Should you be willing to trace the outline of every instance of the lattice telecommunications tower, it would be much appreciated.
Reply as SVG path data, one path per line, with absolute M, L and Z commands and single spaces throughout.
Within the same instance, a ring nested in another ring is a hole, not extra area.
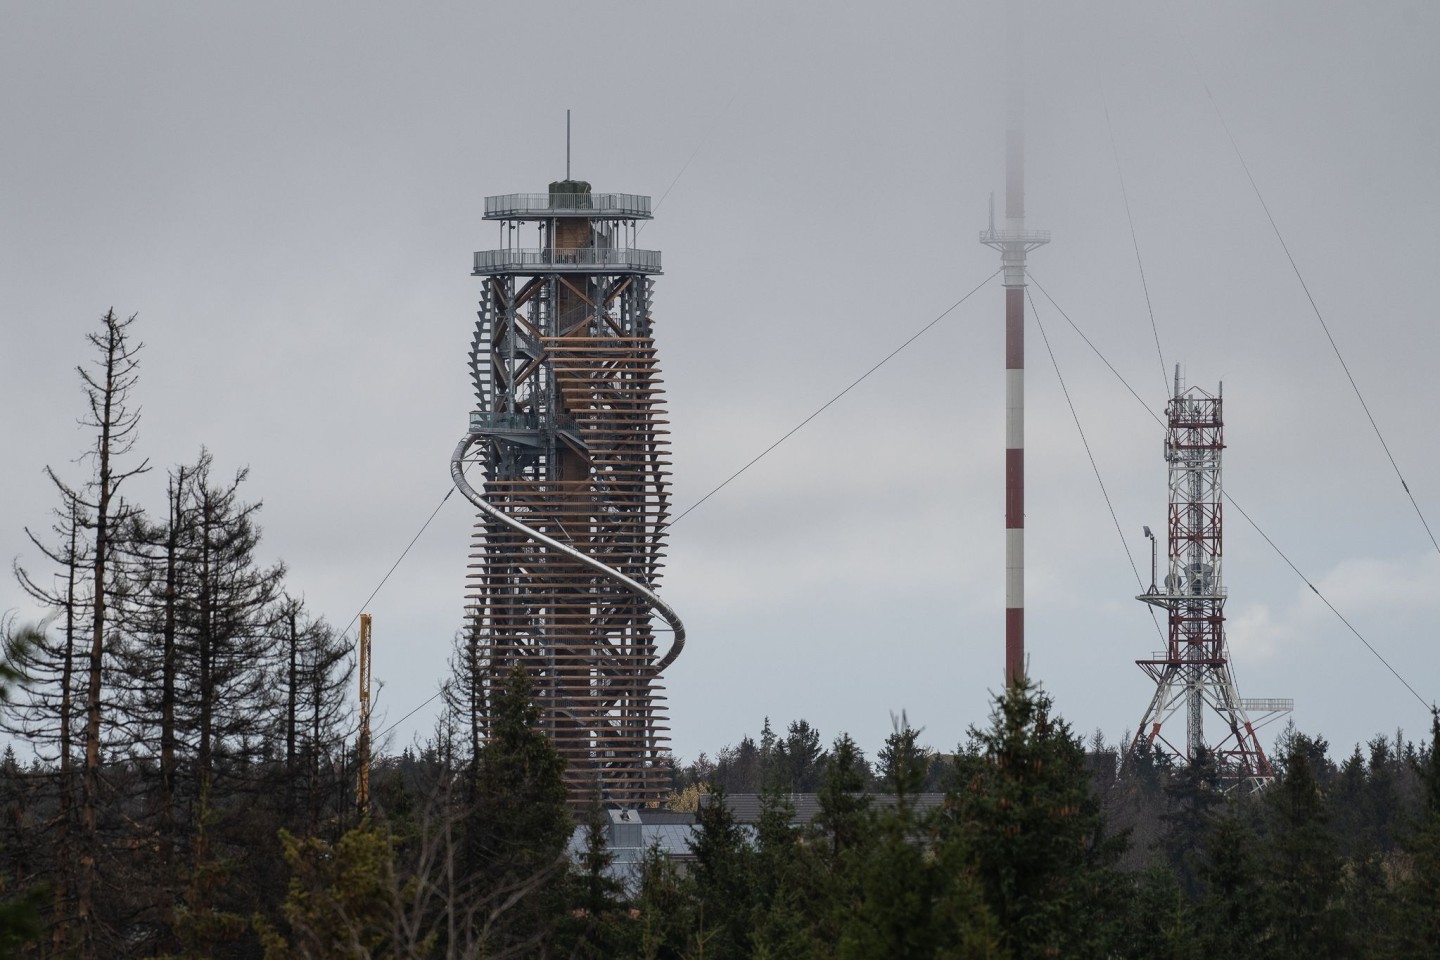
M 1169 469 L 1168 567 L 1163 593 L 1154 582 L 1138 599 L 1168 612 L 1167 648 L 1136 662 L 1156 684 L 1156 691 L 1138 727 L 1132 751 L 1148 747 L 1189 762 L 1203 746 L 1212 752 L 1226 787 L 1261 788 L 1273 778 L 1273 771 L 1254 730 L 1294 707 L 1289 700 L 1242 700 L 1237 692 L 1224 631 L 1225 588 L 1222 577 L 1223 544 L 1222 453 L 1224 449 L 1222 399 L 1195 386 L 1183 391 L 1177 366 L 1172 397 L 1166 407 L 1168 426 L 1164 450 Z M 1218 718 L 1218 740 L 1207 742 L 1204 721 L 1207 713 Z M 1163 728 L 1177 713 L 1184 718 L 1184 739 Z
M 573 803 L 627 806 L 664 798 L 669 786 L 661 672 L 683 645 L 684 629 L 676 613 L 657 596 L 669 505 L 668 434 L 652 334 L 652 278 L 661 272 L 660 252 L 635 248 L 637 222 L 651 218 L 649 196 L 592 193 L 588 183 L 566 179 L 551 184 L 548 193 L 486 197 L 485 219 L 499 222 L 501 247 L 475 253 L 473 274 L 484 279 L 470 360 L 476 403 L 467 432 L 452 456 L 451 472 L 458 489 L 478 508 L 468 582 L 469 635 L 463 668 L 484 736 L 486 703 L 517 664 L 529 674 L 546 731 L 567 761 L 566 779 Z M 658 645 L 652 612 L 667 622 L 672 633 Z M 465 473 L 473 464 L 483 476 L 482 490 L 473 489 Z

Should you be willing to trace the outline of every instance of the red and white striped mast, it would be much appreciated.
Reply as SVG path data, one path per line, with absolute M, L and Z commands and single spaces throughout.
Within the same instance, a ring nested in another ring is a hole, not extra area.
M 980 234 L 980 242 L 1000 251 L 1005 295 L 1006 431 L 1005 470 L 1006 537 L 1005 558 L 1005 676 L 1007 685 L 1025 674 L 1024 625 L 1024 349 L 1026 253 L 1049 241 L 1048 231 L 1026 231 L 1024 219 L 1024 128 L 1023 9 L 1020 0 L 1011 0 L 1008 6 L 1008 55 L 1005 216 L 1002 230 L 996 227 L 992 195 L 989 228 Z

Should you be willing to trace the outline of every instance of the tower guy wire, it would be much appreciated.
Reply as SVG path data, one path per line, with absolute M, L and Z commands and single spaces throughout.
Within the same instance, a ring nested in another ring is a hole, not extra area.
M 1233 505 L 1282 560 L 1301 580 L 1365 646 L 1428 710 L 1432 709 L 1408 682 L 1319 590 L 1311 581 L 1290 559 L 1254 519 L 1236 503 L 1230 493 L 1226 491 L 1223 498 Z M 1164 423 L 1144 402 L 1133 388 L 1085 334 L 1035 279 L 1032 274 L 1030 279 L 1067 321 L 1075 331 L 1127 390 L 1156 422 L 1163 427 Z
M 1155 422 L 1161 426 L 1165 426 L 1163 421 L 1140 396 L 1073 320 L 1035 278 L 1029 273 L 1029 279 L 1078 335 Z
M 907 348 L 999 275 L 1000 270 L 996 270 L 958 300 L 946 308 L 879 361 L 741 467 L 680 513 L 666 525 L 666 530 L 704 503 L 748 470 L 900 353 Z M 364 604 L 368 606 L 390 575 L 405 557 L 454 490 L 452 486 L 385 576 Z M 427 699 L 374 735 L 376 742 L 405 721 L 444 695 L 450 684 L 447 680 Z
M 652 209 L 657 212 L 666 199 L 700 153 L 712 140 L 716 132 L 719 128 L 718 119 L 726 114 L 739 93 L 740 88 L 737 87 L 717 113 L 715 119 L 706 124 L 707 135 L 701 139 L 679 170 L 656 200 Z M 644 231 L 649 222 L 641 224 L 637 232 L 637 236 Z
M 418 540 L 438 514 L 440 510 L 455 492 L 455 488 L 452 484 L 442 497 L 435 508 L 423 523 L 415 535 L 409 542 L 396 560 L 387 571 L 341 633 L 341 637 L 347 636 L 365 610 L 408 554 Z
M 1035 308 L 1033 298 L 1027 290 L 1027 297 L 1030 301 L 1031 311 L 1054 369 L 1063 394 L 1105 503 L 1139 589 L 1143 592 L 1145 587 L 1127 540 L 1120 525 L 1114 507 L 1067 386 L 1060 370 L 1056 356 L 1038 312 Z M 1152 607 L 1150 611 L 1157 633 L 1163 642 L 1164 632 Z
M 1435 550 L 1440 554 L 1440 545 L 1399 467 L 1397 462 L 1324 317 L 1288 246 L 1248 164 L 1209 87 L 1202 81 L 1206 94 L 1247 178 L 1324 334 L 1364 412 L 1393 470 Z
M 950 306 L 834 396 L 669 522 L 670 527 L 714 496 L 866 379 L 887 362 L 922 336 L 997 276 L 998 270 Z M 1346 627 L 1426 709 L 1432 708 L 1415 689 L 1310 580 L 1248 512 L 1226 490 L 1225 499 L 1233 505 L 1279 557 Z M 1066 311 L 1055 300 L 1041 283 L 1027 270 L 1028 278 L 1125 389 L 1157 424 L 1163 427 L 1164 423 Z M 427 519 L 367 599 L 361 609 L 370 604 L 454 492 L 453 485 L 445 494 Z M 447 680 L 435 693 L 374 735 L 377 742 L 419 712 L 443 696 L 449 685 Z M 1055 357 L 1042 325 L 1041 334 L 1054 364 Z M 346 632 L 352 627 L 359 616 L 358 611 Z M 1062 379 L 1062 386 L 1069 404 L 1069 396 Z M 1132 573 L 1136 567 L 1131 556 Z M 1112 520 L 1118 525 L 1112 508 Z M 1087 457 L 1091 453 L 1086 442 Z M 1096 468 L 1097 482 L 1101 478 Z
M 1434 710 L 1434 704 L 1427 703 L 1419 693 L 1328 599 L 1318 589 L 1227 491 L 1224 497 L 1272 548 L 1310 590 L 1345 626 L 1427 710 Z
M 1107 105 L 1103 104 L 1107 129 L 1114 158 L 1120 187 L 1140 279 L 1157 355 L 1162 373 L 1162 383 L 1168 383 L 1167 370 L 1158 334 L 1158 327 L 1154 313 L 1140 250 L 1130 203 L 1113 127 Z
M 892 359 L 912 344 L 1002 272 L 997 270 L 979 284 L 939 314 L 839 392 L 806 417 L 790 430 L 773 442 L 748 462 L 671 520 L 671 526 L 712 497 L 778 447 Z

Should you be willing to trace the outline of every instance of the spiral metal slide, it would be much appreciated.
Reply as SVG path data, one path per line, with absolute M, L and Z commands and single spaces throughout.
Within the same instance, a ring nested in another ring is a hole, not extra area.
M 636 580 L 563 542 L 554 539 L 524 524 L 490 504 L 469 484 L 464 474 L 464 457 L 480 437 L 474 434 L 467 434 L 456 447 L 451 459 L 451 475 L 456 488 L 482 513 L 552 551 L 577 562 L 620 585 L 632 593 L 644 599 L 671 627 L 673 634 L 671 647 L 652 669 L 654 674 L 658 674 L 676 659 L 684 645 L 686 628 L 674 609 L 654 592 Z

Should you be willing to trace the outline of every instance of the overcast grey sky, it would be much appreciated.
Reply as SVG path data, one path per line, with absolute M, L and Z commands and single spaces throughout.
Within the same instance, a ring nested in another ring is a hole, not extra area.
M 0 479 L 0 554 L 28 557 L 21 527 L 43 525 L 53 499 L 41 467 L 78 470 L 81 337 L 112 304 L 143 338 L 141 451 L 159 467 L 131 492 L 157 503 L 165 467 L 209 446 L 222 470 L 250 465 L 249 497 L 264 500 L 265 555 L 288 562 L 291 586 L 335 623 L 346 625 L 448 488 L 447 460 L 471 406 L 465 366 L 477 290 L 469 255 L 496 244 L 483 196 L 537 190 L 564 174 L 564 110 L 574 110 L 574 173 L 601 190 L 665 195 L 643 244 L 664 250 L 655 328 L 673 421 L 676 505 L 683 510 L 992 272 L 998 256 L 976 242 L 990 190 L 1003 190 L 1003 9 L 1000 3 L 38 4 L 0 2 L 0 415 L 7 457 Z M 1228 491 L 1427 700 L 1437 697 L 1440 563 L 1355 399 L 1205 94 L 1208 84 L 1422 509 L 1440 525 L 1435 264 L 1440 258 L 1440 7 L 1413 2 L 1118 2 L 1032 5 L 1028 40 L 1029 220 L 1056 238 L 1031 258 L 1032 273 L 1158 414 L 1165 395 L 1105 117 L 1109 111 L 1166 363 L 1182 362 L 1188 382 L 1226 390 Z M 875 749 L 902 708 L 936 747 L 950 747 L 985 716 L 1003 664 L 1003 294 L 993 283 L 733 484 L 675 525 L 663 592 L 685 617 L 691 641 L 667 676 L 676 752 L 685 760 L 796 716 Z M 1074 726 L 1116 736 L 1135 725 L 1153 689 L 1135 665 L 1158 641 L 1032 318 L 1028 347 L 1028 642 L 1032 667 Z M 1427 713 L 1233 512 L 1226 531 L 1230 642 L 1243 696 L 1295 697 L 1295 722 L 1344 750 L 1378 732 L 1426 733 Z M 470 516 L 455 496 L 372 604 L 381 711 L 394 720 L 435 692 L 460 617 Z M 1037 306 L 1128 542 L 1148 580 L 1142 524 L 1163 527 L 1166 483 L 1159 428 L 1036 291 Z M 0 609 L 27 610 L 15 585 L 0 581 Z M 429 727 L 430 708 L 396 731 L 403 742 Z

